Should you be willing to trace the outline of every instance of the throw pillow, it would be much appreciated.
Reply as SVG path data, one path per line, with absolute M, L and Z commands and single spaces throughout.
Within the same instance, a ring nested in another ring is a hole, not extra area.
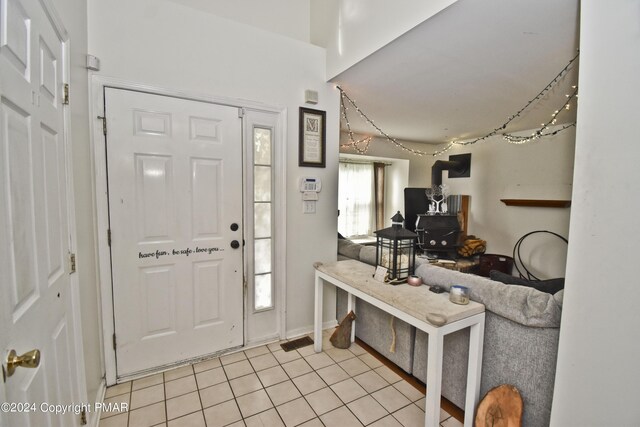
M 533 288 L 545 293 L 554 294 L 564 288 L 564 278 L 559 278 L 537 281 L 517 277 L 495 270 L 490 270 L 490 279 L 507 284 L 519 285 Z

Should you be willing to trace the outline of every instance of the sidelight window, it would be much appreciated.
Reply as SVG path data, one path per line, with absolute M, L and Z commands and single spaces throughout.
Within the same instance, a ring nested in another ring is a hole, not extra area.
M 253 233 L 254 263 L 253 267 L 254 281 L 254 310 L 259 311 L 273 308 L 274 302 L 272 274 L 273 270 L 272 243 L 273 239 L 272 228 L 272 215 L 273 211 L 272 188 L 272 141 L 273 133 L 271 128 L 253 127 L 253 163 L 254 181 L 253 196 L 254 228 Z

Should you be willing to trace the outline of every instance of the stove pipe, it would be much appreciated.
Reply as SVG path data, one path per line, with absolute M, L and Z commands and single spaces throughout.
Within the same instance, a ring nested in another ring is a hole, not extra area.
M 468 177 L 469 175 L 471 158 L 471 154 L 464 154 L 460 155 L 452 155 L 448 161 L 442 160 L 438 160 L 433 164 L 432 169 L 431 186 L 442 185 L 442 173 L 445 169 L 450 171 L 449 177 Z

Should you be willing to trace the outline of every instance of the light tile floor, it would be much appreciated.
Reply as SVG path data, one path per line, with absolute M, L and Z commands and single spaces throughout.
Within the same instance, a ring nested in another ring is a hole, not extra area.
M 316 355 L 312 345 L 288 352 L 282 350 L 279 342 L 238 352 L 107 388 L 105 403 L 129 403 L 128 412 L 103 412 L 99 427 L 197 427 L 312 426 L 343 427 L 369 425 L 377 427 L 398 426 L 411 427 L 424 426 L 425 396 L 357 344 L 353 344 L 348 350 L 333 348 L 328 339 L 332 329 L 323 333 L 323 352 Z M 441 409 L 440 420 L 442 427 L 459 427 L 463 424 Z

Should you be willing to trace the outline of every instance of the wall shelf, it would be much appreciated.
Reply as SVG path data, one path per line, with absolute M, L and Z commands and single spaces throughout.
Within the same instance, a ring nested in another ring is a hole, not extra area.
M 530 199 L 502 199 L 500 200 L 508 206 L 536 207 L 566 208 L 571 207 L 571 200 L 552 200 Z

